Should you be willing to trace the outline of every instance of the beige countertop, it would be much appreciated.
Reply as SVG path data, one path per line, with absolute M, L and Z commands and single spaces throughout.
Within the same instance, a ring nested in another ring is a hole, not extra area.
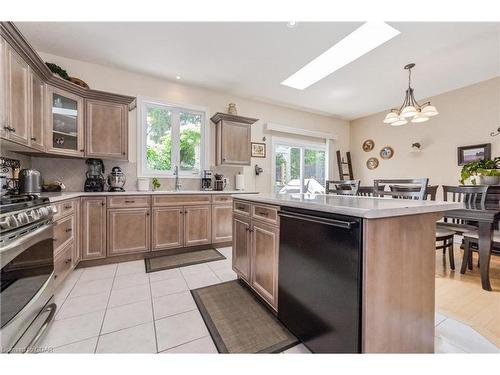
M 52 203 L 64 200 L 81 197 L 90 196 L 126 195 L 181 195 L 208 194 L 212 195 L 217 194 L 230 194 L 236 196 L 240 194 L 256 194 L 256 192 L 250 191 L 225 190 L 221 191 L 205 191 L 191 190 L 169 191 L 163 191 L 136 191 L 114 192 L 110 192 L 106 191 L 102 192 L 56 192 L 52 193 L 48 192 L 42 192 L 39 196 L 48 198 Z
M 395 199 L 388 197 L 372 197 L 331 195 L 319 194 L 255 194 L 257 195 L 239 196 L 233 195 L 237 198 L 253 202 L 269 204 L 284 207 L 289 207 L 340 214 L 370 219 L 377 218 L 411 215 L 445 211 L 462 208 L 464 207 L 463 203 L 459 203 L 438 201 L 423 201 L 404 199 Z

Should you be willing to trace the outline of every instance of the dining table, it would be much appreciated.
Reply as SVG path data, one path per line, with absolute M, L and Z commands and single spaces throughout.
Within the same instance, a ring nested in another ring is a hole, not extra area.
M 492 290 L 489 276 L 491 253 L 492 255 L 493 232 L 500 220 L 500 204 L 492 204 L 479 208 L 466 206 L 462 209 L 451 210 L 444 213 L 444 218 L 455 219 L 460 219 L 466 222 L 473 222 L 477 223 L 478 229 L 478 242 L 479 264 L 482 288 L 488 291 Z

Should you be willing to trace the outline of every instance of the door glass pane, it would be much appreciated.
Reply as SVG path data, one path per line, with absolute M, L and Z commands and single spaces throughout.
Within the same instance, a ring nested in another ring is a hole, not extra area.
M 304 193 L 317 193 L 317 194 L 325 192 L 325 151 L 310 149 L 305 148 L 304 153 L 304 170 L 303 174 L 304 178 Z
M 200 155 L 201 131 L 202 115 L 186 112 L 180 112 L 180 169 L 183 171 L 189 171 L 197 174 L 200 170 Z
M 277 145 L 275 151 L 275 171 L 276 169 L 274 192 L 281 193 L 301 193 L 300 184 L 300 148 L 283 145 Z
M 146 107 L 146 126 L 147 142 L 146 146 L 147 162 L 147 166 L 149 170 L 168 171 L 172 169 L 171 161 L 172 147 L 172 114 L 170 110 L 164 108 L 152 107 Z
M 78 102 L 74 100 L 55 93 L 52 95 L 52 112 L 53 134 L 53 147 L 56 148 L 70 150 L 78 150 Z

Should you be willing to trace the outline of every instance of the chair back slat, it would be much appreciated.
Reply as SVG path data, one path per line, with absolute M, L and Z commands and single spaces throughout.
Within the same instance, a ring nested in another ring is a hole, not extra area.
M 449 186 L 443 185 L 443 196 L 445 201 L 447 201 L 450 194 L 453 202 L 460 202 L 465 203 L 468 208 L 475 209 L 485 209 L 486 198 L 488 186 Z
M 417 179 L 384 179 L 374 180 L 374 196 L 382 197 L 387 196 L 398 199 L 403 199 L 424 200 L 426 197 L 428 182 L 428 178 L 421 178 Z M 389 185 L 390 191 L 385 191 L 385 185 Z M 383 183 L 384 187 L 380 187 Z
M 360 180 L 327 180 L 326 183 L 326 190 L 325 188 L 327 194 L 348 195 L 357 195 L 360 183 Z

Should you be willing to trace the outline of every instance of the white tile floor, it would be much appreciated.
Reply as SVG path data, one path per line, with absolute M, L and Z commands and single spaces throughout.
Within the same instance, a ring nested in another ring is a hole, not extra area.
M 189 290 L 235 279 L 236 275 L 231 269 L 231 247 L 218 249 L 228 258 L 224 260 L 146 274 L 143 260 L 75 270 L 56 291 L 56 302 L 59 308 L 54 322 L 40 345 L 41 347 L 52 348 L 54 353 L 218 353 L 203 321 Z M 436 353 L 493 352 L 500 351 L 495 346 L 468 326 L 437 313 L 436 318 Z M 285 351 L 284 353 L 310 353 L 306 347 L 301 344 Z

